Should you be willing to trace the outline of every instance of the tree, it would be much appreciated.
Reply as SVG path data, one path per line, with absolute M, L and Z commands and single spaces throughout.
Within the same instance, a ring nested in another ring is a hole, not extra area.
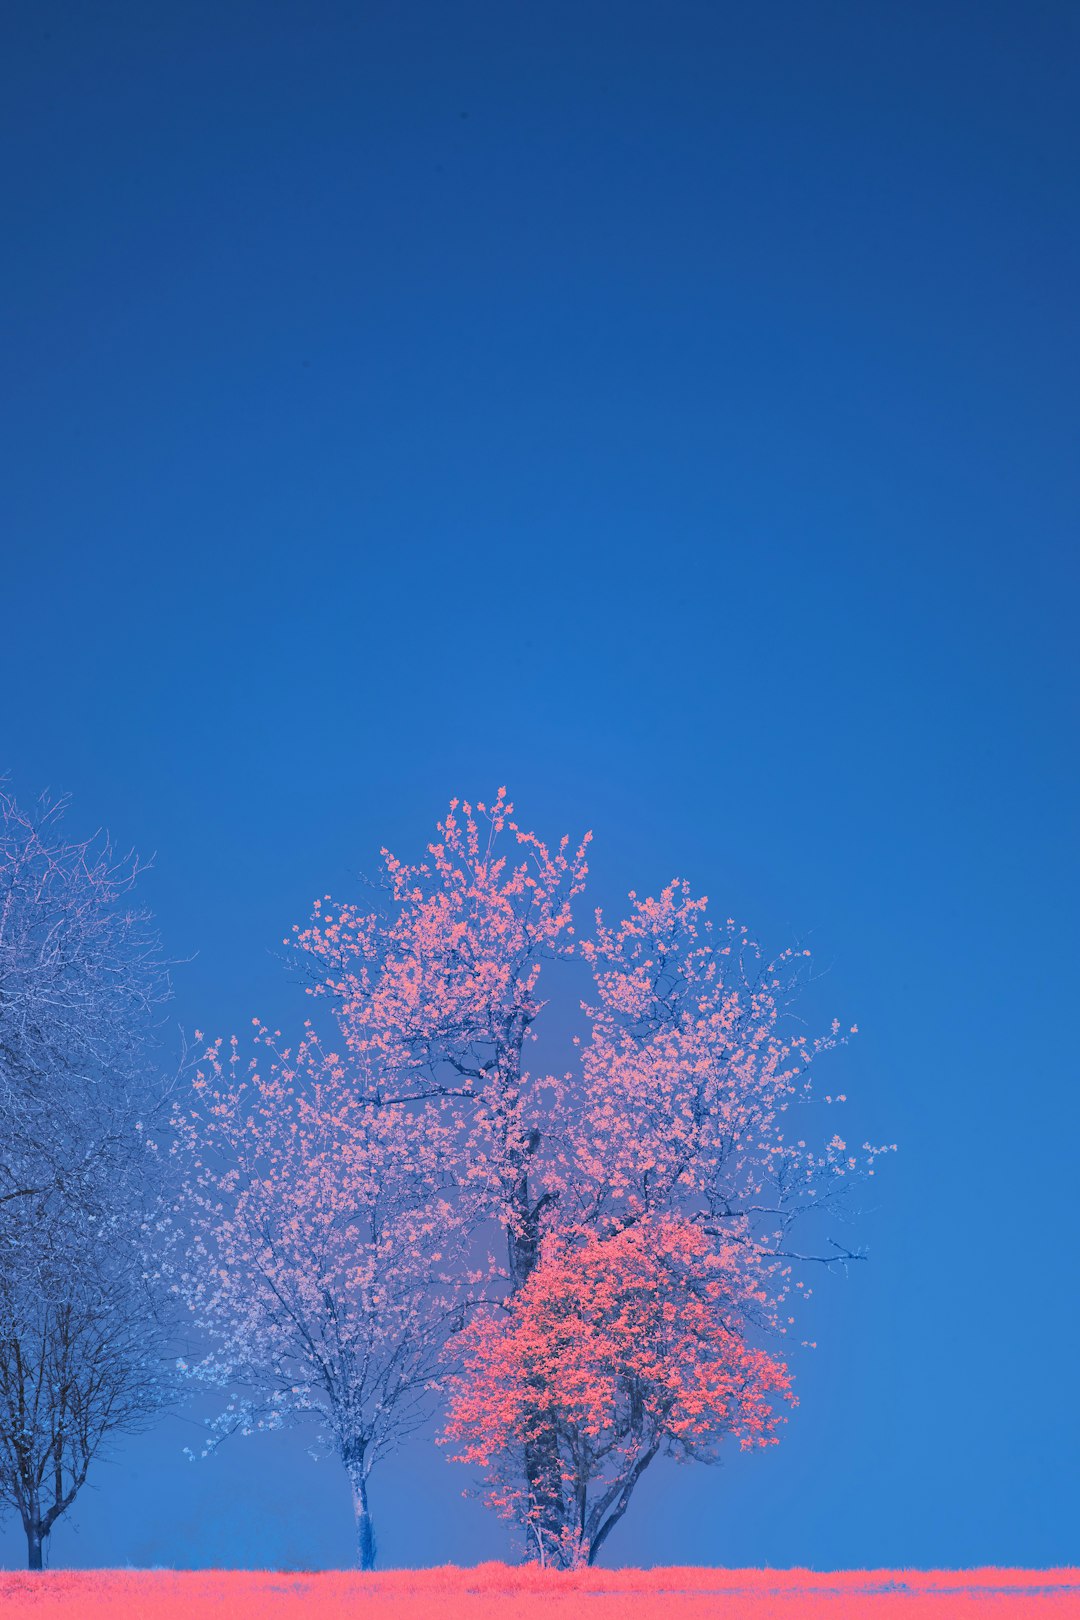
M 628 918 L 611 927 L 598 912 L 591 936 L 577 939 L 572 906 L 586 885 L 588 834 L 573 853 L 565 836 L 555 851 L 516 823 L 502 789 L 491 807 L 453 802 L 423 860 L 409 866 L 384 850 L 385 884 L 373 904 L 318 902 L 309 926 L 295 929 L 292 942 L 307 960 L 313 993 L 330 999 L 347 1053 L 364 1068 L 359 1091 L 368 1105 L 419 1098 L 436 1104 L 450 1132 L 460 1199 L 501 1226 L 507 1246 L 506 1285 L 512 1299 L 527 1289 L 538 1266 L 546 1233 L 589 1232 L 606 1241 L 650 1218 L 669 1216 L 692 1224 L 717 1255 L 740 1248 L 753 1257 L 758 1286 L 744 1313 L 744 1331 L 786 1331 L 794 1263 L 838 1264 L 861 1257 L 837 1240 L 796 1248 L 796 1231 L 807 1219 L 840 1207 L 853 1176 L 873 1169 L 878 1147 L 851 1154 L 838 1134 L 817 1150 L 787 1131 L 789 1109 L 812 1102 L 808 1071 L 814 1060 L 843 1039 L 839 1026 L 812 1042 L 795 1026 L 793 1008 L 810 953 L 788 949 L 771 961 L 732 919 L 713 925 L 704 900 L 676 880 L 654 898 L 632 898 Z M 559 1076 L 532 1073 L 525 1060 L 543 1006 L 539 981 L 548 964 L 575 960 L 591 970 L 594 989 L 582 1007 L 589 1026 L 572 1070 Z M 560 1548 L 578 1534 L 568 1515 L 557 1424 L 527 1423 L 520 1434 L 521 1493 L 533 1518 L 535 1547 Z
M 114 1435 L 141 1427 L 168 1394 L 160 1356 L 163 1321 L 145 1248 L 160 1175 L 153 1129 L 165 1092 L 151 1064 L 154 1011 L 168 993 L 167 976 L 145 914 L 132 910 L 128 897 L 140 870 L 136 860 L 116 858 L 107 839 L 69 841 L 61 830 L 66 801 L 41 800 L 30 814 L 0 793 L 0 1266 L 0 1505 L 21 1514 L 31 1568 L 40 1568 L 44 1545 L 58 1518 L 72 1505 L 92 1463 Z
M 745 1344 L 745 1306 L 759 1290 L 752 1252 L 736 1244 L 713 1249 L 699 1225 L 670 1217 L 648 1218 L 605 1239 L 595 1233 L 553 1234 L 544 1240 L 541 1262 L 501 1315 L 481 1317 L 466 1330 L 465 1374 L 454 1381 L 445 1438 L 458 1443 L 457 1460 L 482 1466 L 490 1478 L 489 1501 L 504 1515 L 516 1518 L 542 1561 L 568 1567 L 591 1564 L 625 1512 L 636 1483 L 657 1454 L 712 1460 L 723 1435 L 737 1437 L 744 1449 L 776 1443 L 773 1396 L 794 1400 L 784 1363 Z M 537 1500 L 522 1459 L 541 1435 L 554 1435 L 559 1462 L 556 1502 Z
M 166 1331 L 151 1276 L 147 1271 L 141 1224 L 129 1203 L 118 1199 L 112 1211 L 87 1217 L 55 1196 L 32 1201 L 34 1250 L 17 1251 L 0 1272 L 0 1506 L 18 1511 L 27 1539 L 29 1568 L 41 1569 L 45 1544 L 57 1520 L 72 1506 L 93 1464 L 116 1434 L 139 1432 L 163 1405 L 171 1393 L 161 1354 Z
M 461 1321 L 469 1279 L 450 1275 L 459 1256 L 460 1225 L 443 1192 L 446 1127 L 429 1104 L 367 1106 L 336 1054 L 324 1054 L 308 1029 L 295 1050 L 277 1050 L 268 1030 L 258 1030 L 267 1061 L 242 1071 L 237 1042 L 224 1059 L 220 1041 L 209 1049 L 194 1081 L 194 1106 L 176 1110 L 177 1148 L 185 1169 L 174 1229 L 176 1287 L 214 1348 L 188 1372 L 235 1395 L 209 1428 L 206 1452 L 230 1435 L 312 1419 L 347 1471 L 352 1493 L 359 1566 L 374 1568 L 376 1549 L 368 1486 L 373 1466 L 427 1420 L 446 1338 Z

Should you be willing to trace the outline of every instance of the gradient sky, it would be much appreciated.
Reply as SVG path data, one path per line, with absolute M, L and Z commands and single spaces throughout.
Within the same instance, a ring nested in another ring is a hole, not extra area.
M 1080 11 L 1066 3 L 443 0 L 69 4 L 10 0 L 1 27 L 3 151 L 0 765 L 21 797 L 47 786 L 74 794 L 73 822 L 157 855 L 143 888 L 174 958 L 177 1019 L 215 1033 L 303 1012 L 273 953 L 315 893 L 346 894 L 383 845 L 414 853 L 452 793 L 482 797 L 507 782 L 523 820 L 549 835 L 594 828 L 594 895 L 608 905 L 681 874 L 774 947 L 804 937 L 825 969 L 808 1012 L 860 1023 L 860 1039 L 820 1071 L 822 1089 L 849 1093 L 846 1135 L 902 1144 L 867 1192 L 858 1232 L 872 1257 L 848 1279 L 823 1277 L 805 1324 L 821 1347 L 795 1359 L 802 1404 L 776 1451 L 711 1470 L 656 1465 L 610 1547 L 612 1561 L 838 1566 L 1062 1563 L 1076 1558 L 1077 1084 L 1069 1018 L 1077 990 L 1076 695 Z M 236 1440 L 210 1462 L 185 1461 L 192 1425 L 177 1417 L 119 1448 L 53 1535 L 54 1564 L 349 1564 L 353 1541 L 345 1476 L 294 1435 Z M 420 1445 L 373 1480 L 383 1561 L 419 1565 L 503 1555 L 506 1537 L 439 1452 Z M 18 1523 L 0 1533 L 0 1561 L 25 1559 Z

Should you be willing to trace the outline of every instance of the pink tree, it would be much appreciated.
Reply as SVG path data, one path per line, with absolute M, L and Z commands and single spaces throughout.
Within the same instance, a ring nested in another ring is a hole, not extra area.
M 785 1330 L 794 1261 L 835 1264 L 858 1256 L 832 1239 L 821 1249 L 795 1244 L 804 1217 L 837 1206 L 855 1174 L 873 1171 L 876 1147 L 852 1154 L 838 1134 L 816 1149 L 791 1130 L 791 1111 L 811 1101 L 808 1071 L 814 1059 L 843 1040 L 838 1025 L 816 1042 L 799 1033 L 791 1013 L 808 953 L 787 950 L 771 961 L 731 918 L 715 927 L 705 901 L 676 880 L 653 899 L 632 898 L 628 918 L 611 927 L 598 912 L 589 938 L 577 939 L 572 904 L 585 888 L 588 834 L 572 854 L 567 837 L 553 850 L 515 822 L 502 789 L 491 807 L 452 804 L 422 862 L 408 866 L 385 851 L 384 908 L 318 903 L 311 923 L 292 937 L 310 967 L 314 994 L 330 997 L 346 1050 L 365 1076 L 365 1101 L 431 1104 L 449 1133 L 459 1220 L 495 1220 L 505 1233 L 508 1293 L 520 1296 L 538 1269 L 545 1233 L 560 1233 L 569 1245 L 612 1240 L 645 1222 L 668 1217 L 693 1228 L 714 1255 L 742 1252 L 756 1287 L 743 1295 L 739 1328 Z M 558 1077 L 532 1071 L 525 1060 L 543 1006 L 539 980 L 549 964 L 572 958 L 588 966 L 595 986 L 583 1009 L 589 1023 L 572 1068 Z M 569 1520 L 558 1425 L 528 1422 L 520 1432 L 521 1487 L 537 1546 L 556 1547 L 582 1532 Z
M 794 1400 L 784 1363 L 745 1343 L 745 1309 L 761 1292 L 751 1249 L 736 1245 L 713 1246 L 698 1225 L 668 1216 L 650 1217 L 603 1240 L 593 1232 L 545 1238 L 541 1262 L 499 1317 L 485 1316 L 466 1329 L 465 1376 L 455 1379 L 445 1437 L 458 1444 L 457 1460 L 481 1466 L 489 1476 L 489 1500 L 501 1514 L 517 1518 L 542 1561 L 569 1568 L 591 1563 L 626 1510 L 636 1483 L 658 1453 L 711 1460 L 723 1435 L 732 1435 L 746 1448 L 776 1443 L 774 1396 Z M 541 1436 L 554 1436 L 559 1466 L 555 1479 L 530 1480 L 522 1461 Z M 555 1497 L 537 1496 L 537 1483 Z
M 367 1106 L 337 1055 L 323 1053 L 309 1029 L 295 1051 L 276 1052 L 262 1029 L 268 1063 L 242 1071 L 236 1041 L 224 1062 L 220 1043 L 210 1048 L 194 1082 L 194 1106 L 176 1112 L 177 1146 L 185 1171 L 173 1229 L 175 1284 L 213 1348 L 189 1373 L 234 1393 L 228 1408 L 209 1426 L 207 1452 L 229 1434 L 312 1419 L 347 1471 L 352 1492 L 360 1567 L 374 1567 L 375 1545 L 368 1484 L 374 1465 L 426 1420 L 446 1335 L 461 1322 L 467 1283 L 457 1265 L 461 1226 L 444 1195 L 447 1127 L 430 1106 Z
M 473 1206 L 497 1217 L 505 1228 L 510 1281 L 518 1288 L 536 1264 L 543 1219 L 559 1194 L 544 1181 L 540 1150 L 561 1117 L 562 1083 L 529 1073 L 523 1059 L 542 1005 L 537 992 L 543 964 L 569 957 L 573 949 L 572 902 L 585 888 L 587 835 L 573 855 L 565 836 L 555 852 L 516 825 L 502 788 L 492 808 L 453 803 L 424 862 L 409 867 L 384 850 L 387 910 L 316 902 L 314 918 L 289 941 L 310 959 L 313 994 L 331 996 L 344 1045 L 368 1080 L 367 1100 L 436 1101 L 456 1140 L 460 1191 Z M 497 845 L 507 834 L 519 858 L 513 865 Z

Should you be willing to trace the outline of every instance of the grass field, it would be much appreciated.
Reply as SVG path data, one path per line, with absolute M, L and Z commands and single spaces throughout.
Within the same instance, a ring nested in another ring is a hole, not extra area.
M 594 1620 L 794 1620 L 887 1620 L 978 1620 L 993 1616 L 1005 1620 L 1059 1620 L 1080 1615 L 1080 1570 L 850 1571 L 835 1573 L 677 1568 L 556 1574 L 490 1563 L 473 1569 L 447 1568 L 368 1575 L 340 1572 L 302 1574 L 235 1571 L 184 1572 L 95 1571 L 0 1575 L 0 1615 L 6 1620 L 265 1620 L 344 1620 L 362 1616 L 377 1620 L 563 1620 L 582 1614 Z

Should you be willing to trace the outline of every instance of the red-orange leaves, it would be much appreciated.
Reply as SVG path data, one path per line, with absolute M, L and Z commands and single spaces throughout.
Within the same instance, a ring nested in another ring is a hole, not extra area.
M 691 1221 L 665 1216 L 650 1218 L 602 1239 L 594 1230 L 549 1237 L 540 1264 L 502 1313 L 474 1324 L 467 1336 L 464 1376 L 454 1382 L 446 1438 L 456 1444 L 458 1458 L 488 1471 L 490 1500 L 502 1513 L 519 1518 L 550 1562 L 573 1566 L 589 1562 L 624 1511 L 636 1480 L 658 1452 L 709 1458 L 725 1434 L 747 1448 L 776 1443 L 775 1396 L 793 1400 L 786 1366 L 745 1342 L 745 1308 L 755 1292 L 754 1251 L 730 1245 L 717 1249 Z M 543 1545 L 543 1524 L 554 1519 L 530 1498 L 520 1461 L 524 1451 L 555 1435 L 562 1493 L 558 1545 Z

